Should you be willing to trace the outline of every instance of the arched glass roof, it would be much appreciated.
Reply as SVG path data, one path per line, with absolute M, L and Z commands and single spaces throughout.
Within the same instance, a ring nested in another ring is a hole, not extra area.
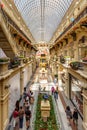
M 41 41 L 45 42 L 49 42 L 61 21 L 63 17 L 68 9 L 73 0 L 14 0 L 14 2 L 22 16 L 25 22 L 29 28 L 33 36 L 37 43 Z

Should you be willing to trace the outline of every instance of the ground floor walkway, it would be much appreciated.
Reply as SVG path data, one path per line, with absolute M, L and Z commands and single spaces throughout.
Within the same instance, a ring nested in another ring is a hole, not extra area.
M 31 111 L 32 114 L 30 122 L 30 126 L 29 130 L 34 130 L 34 124 L 36 111 L 37 99 L 39 91 L 45 91 L 44 90 L 48 92 L 50 93 L 48 94 L 51 94 L 51 90 L 52 86 L 56 86 L 55 85 L 52 78 L 50 71 L 51 70 L 46 71 L 46 73 L 42 74 L 41 70 L 38 68 L 35 73 L 32 79 L 31 80 L 31 81 L 27 88 L 27 92 L 30 88 L 33 91 L 34 95 L 34 104 L 30 105 Z M 67 119 L 65 111 L 66 106 L 69 105 L 73 111 L 74 107 L 70 100 L 67 99 L 62 89 L 62 88 L 61 84 L 57 84 L 59 85 L 59 93 L 58 100 L 55 101 L 54 99 L 54 95 L 53 98 L 55 110 L 55 113 L 57 116 L 60 123 L 60 130 L 83 130 L 82 125 L 82 120 L 79 115 L 78 125 L 75 125 L 71 119 L 70 124 L 72 125 L 69 125 L 69 121 Z M 14 129 L 13 126 L 13 117 L 11 121 L 9 124 L 7 129 L 5 130 L 19 130 L 19 126 L 17 125 Z M 24 118 L 23 129 L 20 130 L 26 130 L 26 125 L 25 116 Z M 23 105 L 23 97 L 20 103 L 20 105 Z M 40 86 L 40 90 L 39 89 Z

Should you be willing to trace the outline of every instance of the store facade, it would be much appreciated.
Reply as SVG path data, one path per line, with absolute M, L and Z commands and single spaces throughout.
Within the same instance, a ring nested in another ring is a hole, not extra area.
M 71 75 L 70 74 L 71 78 L 71 82 L 70 80 L 71 88 L 71 100 L 74 105 L 78 110 L 78 111 L 80 115 L 82 119 L 83 117 L 83 96 L 82 95 L 83 89 L 82 85 L 83 87 L 83 83 L 78 79 Z

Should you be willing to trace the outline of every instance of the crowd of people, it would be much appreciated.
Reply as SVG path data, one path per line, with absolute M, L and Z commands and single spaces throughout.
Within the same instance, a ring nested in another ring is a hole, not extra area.
M 33 104 L 34 100 L 34 96 L 32 91 L 30 89 L 28 93 L 26 92 L 26 88 L 24 89 L 23 98 L 23 103 L 21 106 L 19 100 L 17 100 L 15 105 L 15 109 L 13 113 L 13 120 L 14 118 L 13 122 L 13 126 L 15 129 L 16 126 L 21 130 L 23 129 L 24 119 L 26 120 L 26 129 L 28 130 L 28 129 L 30 126 L 31 112 L 31 104 Z
M 15 108 L 14 113 L 13 111 L 13 116 L 14 120 L 13 123 L 13 127 L 16 127 L 17 124 L 20 130 L 21 129 L 22 130 L 23 129 L 24 119 L 26 120 L 26 129 L 28 130 L 28 129 L 30 126 L 31 112 L 31 104 L 35 103 L 34 102 L 34 96 L 32 91 L 30 89 L 28 93 L 26 92 L 26 88 L 24 89 L 23 98 L 23 102 L 22 106 L 21 106 L 19 101 L 16 101 Z M 78 123 L 78 112 L 76 108 L 75 107 L 73 111 L 72 112 L 70 106 L 67 106 L 65 110 L 67 118 L 69 121 L 69 125 L 71 125 L 71 121 L 72 119 L 73 123 L 77 125 Z M 54 96 L 55 101 L 57 101 L 59 93 L 59 89 L 58 86 L 54 87 L 55 86 L 52 86 L 51 91 L 52 96 Z

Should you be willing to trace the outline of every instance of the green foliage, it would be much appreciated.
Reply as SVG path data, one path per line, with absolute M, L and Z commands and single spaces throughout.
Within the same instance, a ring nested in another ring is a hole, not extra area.
M 24 56 L 19 56 L 19 58 L 24 58 Z
M 0 58 L 0 62 L 8 62 L 9 60 L 9 58 L 7 57 L 2 57 L 4 58 Z
M 77 61 L 72 62 L 70 64 L 71 68 L 76 70 L 76 68 L 77 70 L 79 66 L 79 62 Z
M 50 116 L 47 121 L 48 122 L 43 122 L 43 119 L 41 117 L 41 101 L 43 98 L 43 94 L 39 94 L 38 98 L 37 107 L 36 115 L 35 126 L 34 130 L 58 130 L 57 124 L 56 123 L 56 119 L 54 111 L 54 106 L 53 105 L 52 98 L 50 95 L 49 98 L 51 108 L 50 112 Z

